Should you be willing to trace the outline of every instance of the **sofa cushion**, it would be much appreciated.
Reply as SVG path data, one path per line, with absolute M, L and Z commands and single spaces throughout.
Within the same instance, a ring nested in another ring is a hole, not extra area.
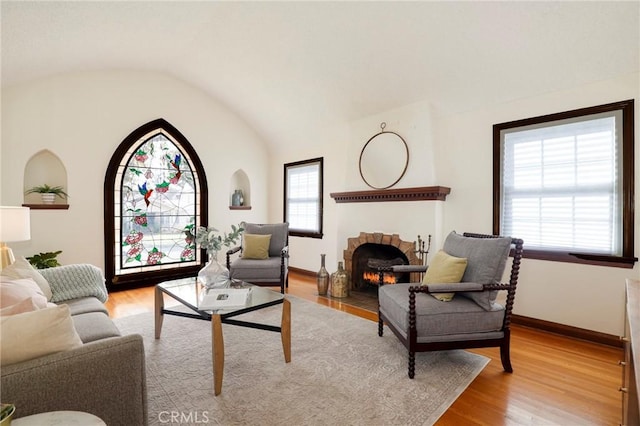
M 83 343 L 87 343 L 98 340 L 110 337 L 121 336 L 120 332 L 113 322 L 108 316 L 101 312 L 90 312 L 71 316 L 76 331 Z
M 81 346 L 82 342 L 74 327 L 68 306 L 62 305 L 14 315 L 0 317 L 0 364 L 8 365 L 40 357 L 46 355 L 75 348 Z
M 473 282 L 481 284 L 500 284 L 511 246 L 511 237 L 489 238 L 481 238 L 465 237 L 454 232 L 447 236 L 442 249 L 451 256 L 468 258 L 467 268 L 462 278 L 462 282 Z M 486 292 L 465 292 L 460 294 L 473 300 L 486 310 L 494 310 L 493 304 L 497 295 L 497 291 L 488 291 Z
M 255 234 L 243 234 L 243 240 L 244 244 L 242 253 L 242 257 L 246 259 L 254 259 L 263 260 L 269 258 L 269 247 L 271 236 L 270 234 L 261 235 Z
M 100 312 L 108 316 L 108 311 L 103 303 L 94 297 L 84 297 L 82 298 L 74 299 L 59 303 L 60 304 L 65 304 L 69 306 L 72 315 L 77 315 L 85 313 L 94 312 Z
M 443 283 L 459 283 L 464 273 L 467 266 L 467 259 L 451 256 L 442 250 L 436 253 L 423 278 L 423 285 Z M 452 300 L 456 293 L 430 293 L 430 295 L 439 300 L 447 302 Z
M 271 257 L 265 260 L 260 260 L 240 258 L 234 260 L 230 271 L 232 279 L 236 279 L 251 282 L 254 280 L 262 282 L 267 282 L 271 281 L 276 282 L 280 282 L 281 266 L 281 257 Z
M 443 303 L 425 294 L 416 294 L 416 325 L 418 342 L 427 342 L 451 340 L 493 338 L 500 337 L 504 314 L 504 309 L 497 309 L 491 312 L 487 312 L 476 303 L 467 298 L 457 297 L 448 303 Z M 380 311 L 400 330 L 404 337 L 408 336 L 409 322 L 409 288 L 412 284 L 383 285 L 379 290 Z
M 30 264 L 24 257 L 21 257 L 16 259 L 14 263 L 5 267 L 0 271 L 0 275 L 5 277 L 17 279 L 26 278 L 32 279 L 40 288 L 48 301 L 51 301 L 52 295 L 52 291 L 48 282 L 41 273 Z
M 32 300 L 33 304 L 39 309 L 46 308 L 48 303 L 46 298 L 41 289 L 32 278 L 14 279 L 3 276 L 0 279 L 0 308 L 5 308 L 16 304 L 28 299 Z

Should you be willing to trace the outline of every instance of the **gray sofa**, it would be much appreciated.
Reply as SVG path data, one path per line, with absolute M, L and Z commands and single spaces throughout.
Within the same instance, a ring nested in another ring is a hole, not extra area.
M 84 343 L 81 347 L 2 367 L 0 374 L 1 378 L 2 402 L 10 402 L 17 406 L 15 418 L 42 412 L 62 410 L 84 411 L 98 416 L 110 426 L 125 425 L 147 425 L 147 398 L 144 347 L 142 337 L 136 334 L 122 336 L 110 318 L 103 303 L 107 297 L 102 271 L 92 265 L 70 265 L 39 271 L 50 284 L 53 296 L 51 301 L 57 304 L 63 303 L 69 305 L 75 329 Z

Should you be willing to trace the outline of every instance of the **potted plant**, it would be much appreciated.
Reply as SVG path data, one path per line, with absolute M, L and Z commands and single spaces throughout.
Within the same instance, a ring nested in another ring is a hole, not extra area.
M 38 269 L 43 269 L 61 266 L 61 265 L 57 259 L 57 256 L 63 252 L 61 251 L 56 251 L 54 252 L 46 252 L 37 254 L 26 258 L 32 266 Z
M 56 196 L 66 199 L 68 195 L 64 190 L 62 186 L 50 186 L 47 184 L 42 185 L 33 187 L 24 193 L 27 194 L 37 193 L 41 194 L 43 204 L 53 204 L 55 200 Z
M 2 403 L 4 404 L 0 404 L 0 426 L 8 426 L 11 424 L 11 420 L 15 411 L 15 405 L 13 404 L 8 404 Z

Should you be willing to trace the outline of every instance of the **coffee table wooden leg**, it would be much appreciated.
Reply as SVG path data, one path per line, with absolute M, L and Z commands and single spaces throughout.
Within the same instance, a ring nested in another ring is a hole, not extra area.
M 291 361 L 291 305 L 289 299 L 284 299 L 283 304 L 282 318 L 281 325 L 281 336 L 284 354 L 285 358 L 285 362 L 288 363 Z
M 155 339 L 159 339 L 160 337 L 163 321 L 163 315 L 162 311 L 164 308 L 164 302 L 163 293 L 160 288 L 156 286 L 155 291 Z
M 224 366 L 224 347 L 222 329 L 222 325 L 220 315 L 212 315 L 211 324 L 212 322 L 212 343 L 214 387 L 214 393 L 216 396 L 220 394 L 222 386 Z

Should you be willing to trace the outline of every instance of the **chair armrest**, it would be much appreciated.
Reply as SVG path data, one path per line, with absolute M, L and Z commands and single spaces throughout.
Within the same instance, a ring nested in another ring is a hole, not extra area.
M 147 399 L 145 357 L 142 337 L 137 334 L 105 339 L 85 344 L 77 348 L 2 367 L 1 378 L 2 397 L 19 407 L 19 417 L 47 411 L 67 410 L 89 412 L 103 419 L 108 425 L 147 424 Z
M 230 267 L 231 262 L 230 260 L 230 256 L 236 253 L 241 250 L 241 246 L 237 246 L 237 247 L 232 248 L 226 252 L 226 266 L 228 270 Z
M 468 282 L 462 282 L 460 283 L 435 283 L 421 286 L 427 288 L 426 291 L 428 293 L 448 293 L 476 291 L 483 291 L 484 289 L 483 285 L 478 283 Z
M 241 250 L 241 246 L 237 246 L 237 247 L 232 248 L 227 251 L 226 253 L 227 255 L 231 255 Z
M 383 266 L 377 268 L 378 274 L 378 286 L 381 287 L 384 283 L 384 272 L 405 273 L 411 273 L 415 272 L 422 273 L 426 271 L 428 267 L 425 265 L 393 265 L 391 266 Z
M 428 266 L 424 265 L 395 265 L 390 267 L 392 272 L 399 273 L 421 272 L 425 272 L 428 268 Z
M 56 303 L 83 297 L 95 297 L 104 303 L 109 298 L 105 284 L 105 279 L 101 269 L 91 264 L 73 264 L 38 270 L 41 274 L 48 282 L 52 291 L 52 297 L 51 302 Z

